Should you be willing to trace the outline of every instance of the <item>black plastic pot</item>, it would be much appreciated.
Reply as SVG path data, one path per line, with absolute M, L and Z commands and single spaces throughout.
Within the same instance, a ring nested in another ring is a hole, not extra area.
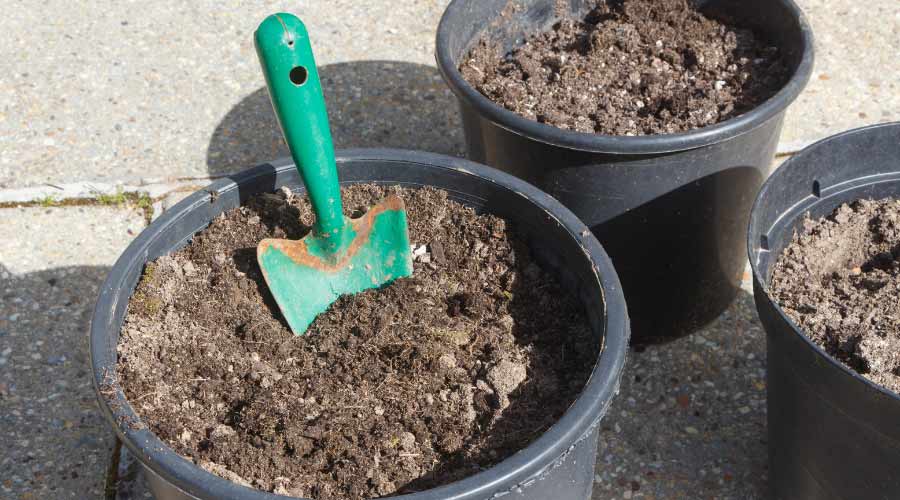
M 394 150 L 356 150 L 339 152 L 337 160 L 342 184 L 374 182 L 412 187 L 430 185 L 449 191 L 452 199 L 508 219 L 526 237 L 536 258 L 548 269 L 552 270 L 583 304 L 601 351 L 584 392 L 556 424 L 529 446 L 494 467 L 460 481 L 425 492 L 398 497 L 409 500 L 483 500 L 488 498 L 584 500 L 590 497 L 593 482 L 599 424 L 619 386 L 629 337 L 627 312 L 621 288 L 610 259 L 590 232 L 570 211 L 538 189 L 502 172 L 463 160 L 440 155 Z M 231 179 L 221 180 L 181 202 L 144 230 L 117 260 L 101 291 L 92 321 L 90 338 L 94 383 L 103 412 L 121 439 L 143 464 L 158 499 L 275 499 L 277 495 L 247 488 L 212 475 L 177 455 L 148 430 L 128 424 L 138 419 L 116 382 L 106 378 L 116 370 L 116 346 L 126 307 L 146 262 L 183 246 L 221 212 L 239 206 L 247 197 L 286 186 L 300 193 L 303 189 L 295 167 L 286 160 L 249 169 Z
M 442 75 L 460 102 L 469 158 L 501 169 L 533 183 L 562 202 L 592 229 L 614 261 L 629 304 L 634 338 L 639 342 L 685 335 L 717 317 L 735 298 L 746 262 L 743 247 L 744 233 L 752 200 L 771 167 L 786 108 L 798 96 L 808 80 L 814 63 L 811 30 L 793 0 L 709 0 L 697 2 L 705 12 L 723 13 L 757 29 L 782 49 L 794 74 L 780 92 L 750 112 L 718 124 L 685 133 L 636 137 L 622 137 L 574 132 L 530 121 L 493 103 L 468 84 L 458 72 L 458 63 L 475 41 L 485 34 L 508 50 L 521 43 L 525 35 L 546 29 L 556 21 L 557 0 L 454 0 L 447 9 L 438 28 L 436 58 Z M 568 0 L 571 16 L 581 16 L 594 4 L 594 0 Z
M 900 122 L 853 130 L 816 143 L 783 164 L 765 183 L 754 205 L 750 221 L 748 246 L 753 274 L 755 298 L 759 315 L 767 334 L 769 465 L 770 483 L 777 499 L 898 499 L 900 494 L 900 396 L 878 386 L 836 361 L 806 337 L 767 293 L 774 263 L 791 240 L 793 233 L 808 212 L 814 219 L 827 215 L 841 204 L 862 198 L 900 197 Z

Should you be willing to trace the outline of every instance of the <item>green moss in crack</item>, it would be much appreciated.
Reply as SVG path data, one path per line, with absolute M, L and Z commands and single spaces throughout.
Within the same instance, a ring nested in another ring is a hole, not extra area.
M 55 198 L 55 197 L 51 195 L 44 196 L 46 197 L 33 200 L 33 203 L 41 207 L 55 207 L 60 205 L 60 201 Z

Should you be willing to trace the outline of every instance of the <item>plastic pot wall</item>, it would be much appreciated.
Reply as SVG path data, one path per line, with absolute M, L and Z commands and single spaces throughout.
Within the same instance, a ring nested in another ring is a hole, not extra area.
M 770 170 L 785 111 L 808 81 L 813 61 L 811 31 L 792 0 L 714 0 L 697 2 L 705 12 L 721 12 L 757 29 L 782 49 L 794 74 L 781 92 L 750 112 L 722 123 L 685 133 L 636 137 L 618 137 L 568 131 L 527 120 L 493 103 L 464 81 L 457 68 L 462 56 L 484 34 L 508 50 L 521 43 L 524 36 L 550 27 L 556 19 L 556 0 L 454 0 L 443 15 L 437 34 L 437 60 L 440 71 L 460 103 L 469 158 L 501 169 L 533 183 L 565 204 L 591 228 L 612 258 L 621 279 L 631 313 L 634 339 L 642 341 L 668 338 L 687 334 L 718 316 L 736 296 L 745 266 L 744 233 L 754 196 Z M 594 4 L 592 0 L 569 0 L 570 15 L 581 16 Z M 519 9 L 507 8 L 508 3 L 517 4 Z
M 482 500 L 486 498 L 584 500 L 591 496 L 599 424 L 618 388 L 625 360 L 629 334 L 627 313 L 621 288 L 610 259 L 588 229 L 568 210 L 546 194 L 510 175 L 463 160 L 439 155 L 391 150 L 359 150 L 339 152 L 337 160 L 342 184 L 372 182 L 411 187 L 432 186 L 449 191 L 451 199 L 507 219 L 525 236 L 535 257 L 582 302 L 598 345 L 602 346 L 594 370 L 581 395 L 560 420 L 529 446 L 495 466 L 458 482 L 423 492 L 395 498 L 410 500 Z M 160 499 L 230 499 L 267 500 L 283 497 L 238 485 L 213 475 L 181 458 L 149 431 L 128 423 L 139 420 L 113 377 L 116 369 L 116 347 L 127 304 L 146 262 L 181 247 L 221 212 L 239 206 L 247 197 L 286 186 L 297 192 L 304 191 L 295 167 L 287 161 L 259 166 L 214 184 L 179 203 L 140 234 L 117 261 L 102 288 L 92 321 L 90 340 L 95 389 L 102 386 L 109 397 L 98 394 L 101 407 L 111 426 L 145 468 L 154 494 Z
M 811 146 L 782 165 L 765 183 L 753 208 L 749 230 L 749 252 L 753 273 L 755 298 L 760 318 L 767 334 L 769 465 L 770 482 L 776 499 L 897 499 L 900 495 L 900 396 L 874 384 L 838 362 L 809 340 L 767 293 L 773 266 L 807 213 L 815 219 L 829 214 L 840 204 L 860 199 L 900 198 L 900 124 L 896 123 L 859 129 L 829 138 Z

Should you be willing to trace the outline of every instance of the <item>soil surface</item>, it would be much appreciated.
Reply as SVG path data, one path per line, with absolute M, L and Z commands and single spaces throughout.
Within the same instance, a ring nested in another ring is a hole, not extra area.
M 601 0 L 583 20 L 564 19 L 555 24 L 551 30 L 531 36 L 522 45 L 505 55 L 491 40 L 480 40 L 463 60 L 459 68 L 464 78 L 480 92 L 498 104 L 526 118 L 568 130 L 613 135 L 648 135 L 681 132 L 717 123 L 748 111 L 773 95 L 788 81 L 790 73 L 778 50 L 747 29 L 706 17 L 690 6 L 688 0 Z
M 900 200 L 887 199 L 878 201 L 862 200 L 841 206 L 829 216 L 819 220 L 806 219 L 774 267 L 770 288 L 773 297 L 810 338 L 843 363 L 876 383 L 900 393 Z
M 263 237 L 301 238 L 314 220 L 306 199 L 284 192 L 261 195 L 217 218 L 186 247 L 148 265 L 130 303 L 120 342 L 118 376 L 128 398 L 150 429 L 181 454 L 213 473 L 240 483 L 283 494 L 325 500 L 370 498 L 419 491 L 460 479 L 512 455 L 539 436 L 572 404 L 587 381 L 599 348 L 577 303 L 531 260 L 527 247 L 503 219 L 477 213 L 448 199 L 445 192 L 428 188 L 415 190 L 364 185 L 343 190 L 348 215 L 357 216 L 392 191 L 406 200 L 411 241 L 415 250 L 414 275 L 380 289 L 343 297 L 316 319 L 305 336 L 293 336 L 277 309 L 256 264 L 255 246 Z

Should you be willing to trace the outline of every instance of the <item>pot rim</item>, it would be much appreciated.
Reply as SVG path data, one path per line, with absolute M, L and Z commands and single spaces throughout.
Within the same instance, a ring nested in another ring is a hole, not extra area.
M 475 0 L 453 0 L 443 13 L 437 30 L 435 55 L 438 68 L 444 80 L 460 101 L 475 109 L 478 113 L 498 126 L 512 133 L 540 142 L 560 147 L 586 152 L 616 154 L 655 154 L 677 152 L 712 145 L 751 131 L 785 110 L 801 93 L 811 76 L 814 60 L 814 47 L 812 30 L 804 14 L 793 0 L 779 0 L 793 15 L 799 29 L 803 45 L 801 60 L 788 81 L 777 93 L 749 111 L 716 124 L 684 132 L 638 136 L 620 136 L 571 131 L 529 120 L 495 103 L 480 93 L 465 80 L 454 63 L 449 47 L 449 38 L 454 31 L 455 18 L 460 17 L 465 5 Z
M 536 440 L 523 449 L 492 467 L 458 481 L 425 491 L 394 497 L 400 500 L 475 499 L 525 486 L 553 467 L 579 441 L 591 435 L 617 392 L 626 357 L 629 333 L 626 307 L 620 282 L 609 257 L 588 228 L 558 201 L 527 183 L 497 170 L 462 159 L 430 153 L 389 149 L 355 149 L 336 152 L 337 165 L 351 162 L 388 161 L 417 164 L 424 168 L 457 171 L 500 186 L 525 198 L 545 211 L 547 216 L 567 229 L 572 238 L 583 248 L 586 258 L 590 260 L 606 306 L 604 321 L 604 341 L 593 370 L 581 394 L 559 419 Z M 177 454 L 147 428 L 129 422 L 142 422 L 127 401 L 115 375 L 117 359 L 115 345 L 110 345 L 111 332 L 121 328 L 113 321 L 118 300 L 130 299 L 132 290 L 124 286 L 129 272 L 146 262 L 151 243 L 161 234 L 175 227 L 188 213 L 209 203 L 211 193 L 224 193 L 238 189 L 238 185 L 277 170 L 291 169 L 294 165 L 288 158 L 249 169 L 199 190 L 162 215 L 141 232 L 117 260 L 101 288 L 90 326 L 90 352 L 94 389 L 102 412 L 121 440 L 145 466 L 186 493 L 203 498 L 239 498 L 249 500 L 273 500 L 286 497 L 239 485 L 210 473 Z M 110 398 L 102 396 L 101 385 L 105 392 L 115 391 Z
M 768 281 L 762 274 L 756 258 L 759 252 L 759 239 L 754 233 L 754 228 L 760 224 L 758 218 L 761 211 L 757 208 L 770 193 L 778 191 L 778 181 L 773 173 L 763 184 L 752 207 L 747 236 L 747 249 L 754 283 L 759 290 L 778 315 L 779 319 L 789 325 L 794 335 L 799 337 L 820 359 L 854 379 L 859 383 L 892 399 L 900 401 L 900 394 L 875 383 L 842 363 L 828 353 L 805 334 L 803 329 L 790 318 L 769 292 Z M 853 136 L 864 135 L 875 129 L 892 128 L 900 129 L 900 122 L 889 122 L 861 127 L 842 132 L 817 141 L 785 161 L 777 170 L 790 169 L 794 163 L 802 161 L 814 150 L 831 142 Z M 806 210 L 800 211 L 797 216 L 801 216 L 816 202 L 809 205 Z M 849 178 L 840 184 L 850 182 L 854 178 Z

